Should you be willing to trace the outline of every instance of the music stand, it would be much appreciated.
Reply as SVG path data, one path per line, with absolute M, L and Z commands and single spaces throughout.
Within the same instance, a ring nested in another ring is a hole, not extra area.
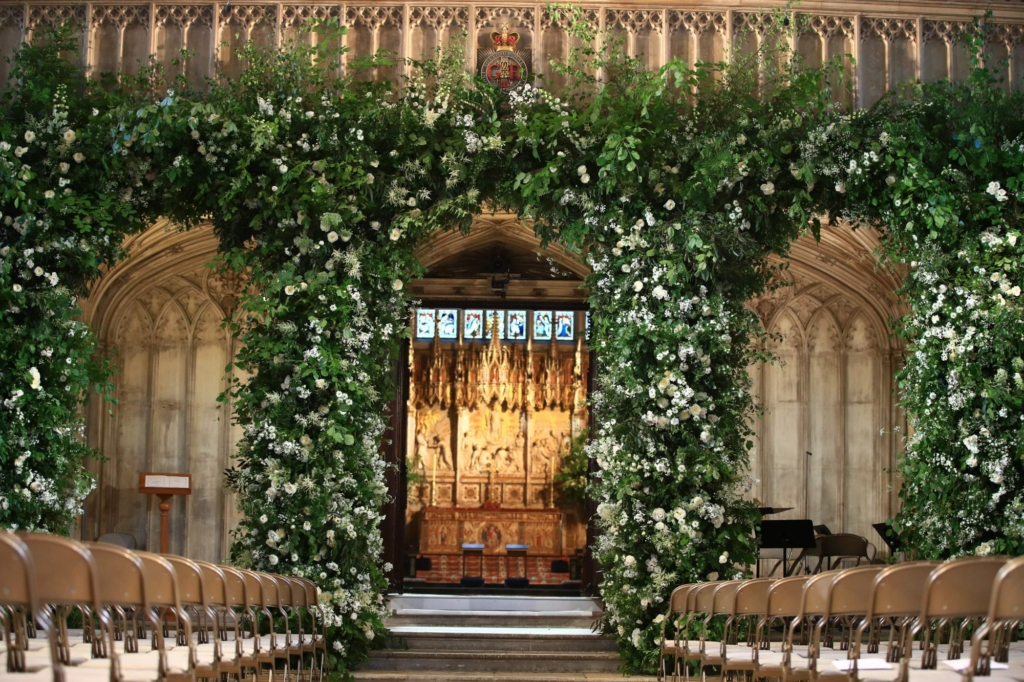
M 773 514 L 782 513 L 793 509 L 793 507 L 759 507 L 759 511 L 762 516 L 772 515 Z
M 833 535 L 827 525 L 822 524 L 820 525 L 814 525 L 813 529 L 816 535 Z
M 809 519 L 800 519 L 796 520 L 783 520 L 761 521 L 760 547 L 770 549 L 783 549 L 783 577 L 789 577 L 792 569 L 789 565 L 788 551 L 792 549 L 808 549 L 816 547 L 813 525 L 813 521 Z
M 883 522 L 872 524 L 872 526 L 875 530 L 882 538 L 889 548 L 892 554 L 903 551 L 902 542 L 898 534 L 893 530 L 891 526 Z

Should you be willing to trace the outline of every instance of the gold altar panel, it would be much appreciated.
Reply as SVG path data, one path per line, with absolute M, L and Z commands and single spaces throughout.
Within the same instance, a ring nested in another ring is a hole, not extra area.
M 422 512 L 422 532 L 418 549 L 421 554 L 459 553 L 463 543 L 475 543 L 484 544 L 484 554 L 504 553 L 506 544 L 527 544 L 532 554 L 562 554 L 562 532 L 563 514 L 558 510 L 536 509 L 505 509 L 498 512 L 489 509 L 429 508 Z

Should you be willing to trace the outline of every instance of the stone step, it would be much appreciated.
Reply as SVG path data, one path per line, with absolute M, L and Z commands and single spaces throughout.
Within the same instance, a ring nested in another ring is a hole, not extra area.
M 612 637 L 595 633 L 586 628 L 552 628 L 496 627 L 467 628 L 463 627 L 422 627 L 393 627 L 388 644 L 388 649 L 399 650 L 420 651 L 424 650 L 449 651 L 526 652 L 532 651 L 617 652 L 616 642 Z
M 384 625 L 389 628 L 417 626 L 450 627 L 454 626 L 483 627 L 497 625 L 527 628 L 542 627 L 567 628 L 592 628 L 600 615 L 562 615 L 547 613 L 507 612 L 445 612 L 397 614 L 390 616 Z
M 508 674 L 517 673 L 617 673 L 621 660 L 619 654 L 612 652 L 540 651 L 517 652 L 390 650 L 378 650 L 370 653 L 370 657 L 359 666 L 359 671 L 386 671 L 408 673 L 416 671 L 443 672 L 500 673 Z
M 601 682 L 658 682 L 655 676 L 625 676 L 620 673 L 604 673 L 582 672 L 559 674 L 522 673 L 516 674 L 429 672 L 401 672 L 357 671 L 352 675 L 357 682 L 574 682 L 578 681 Z

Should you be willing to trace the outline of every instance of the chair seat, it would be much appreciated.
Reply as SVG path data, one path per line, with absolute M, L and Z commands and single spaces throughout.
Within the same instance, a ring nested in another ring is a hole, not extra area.
M 683 651 L 686 647 L 691 651 L 695 651 L 699 650 L 700 642 L 699 640 L 666 640 L 662 647 L 662 651 L 670 652 Z

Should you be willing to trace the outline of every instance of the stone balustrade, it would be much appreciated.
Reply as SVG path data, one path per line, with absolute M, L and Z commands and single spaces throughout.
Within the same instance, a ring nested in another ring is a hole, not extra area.
M 18 44 L 46 25 L 71 20 L 81 27 L 81 63 L 93 74 L 117 71 L 131 72 L 151 55 L 173 75 L 182 71 L 195 80 L 220 70 L 232 76 L 243 68 L 236 51 L 248 38 L 267 46 L 290 40 L 315 40 L 302 29 L 309 18 L 334 18 L 347 26 L 345 63 L 384 48 L 400 57 L 394 66 L 378 68 L 375 78 L 393 78 L 407 67 L 402 59 L 424 57 L 466 34 L 469 63 L 492 50 L 490 34 L 503 23 L 521 34 L 520 46 L 533 70 L 555 88 L 560 82 L 550 65 L 551 59 L 566 57 L 570 48 L 566 15 L 543 4 L 427 4 L 395 2 L 381 4 L 229 2 L 197 3 L 13 3 L 0 0 L 0 58 L 10 55 Z M 989 33 L 983 60 L 1003 77 L 1006 87 L 1020 88 L 1024 75 L 1024 2 L 1017 0 L 998 2 L 924 1 L 913 2 L 804 2 L 792 16 L 800 30 L 791 45 L 811 65 L 839 55 L 852 55 L 846 66 L 857 106 L 868 106 L 902 81 L 964 78 L 970 58 L 958 38 L 974 19 L 991 7 L 993 30 Z M 629 52 L 656 68 L 675 56 L 688 61 L 718 61 L 752 49 L 764 36 L 777 0 L 717 2 L 692 0 L 681 5 L 621 1 L 580 5 L 592 27 L 621 35 Z M 5 78 L 9 65 L 0 63 L 0 77 Z M 181 49 L 187 49 L 191 56 L 182 62 Z M 836 95 L 850 103 L 851 94 Z

